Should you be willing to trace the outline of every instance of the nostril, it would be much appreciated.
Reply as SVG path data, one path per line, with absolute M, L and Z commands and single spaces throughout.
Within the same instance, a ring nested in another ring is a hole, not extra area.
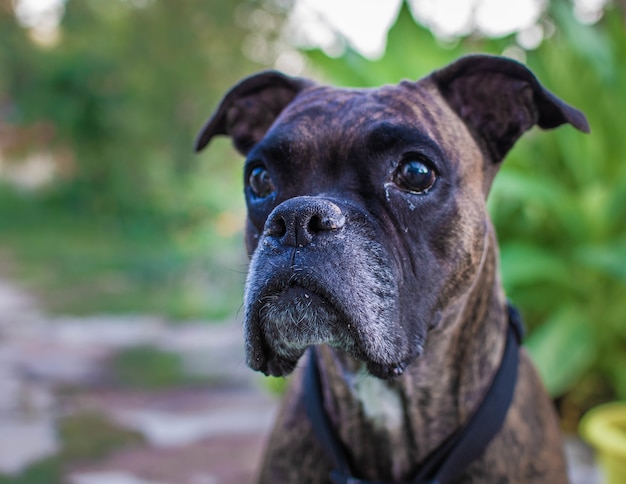
M 315 214 L 310 217 L 307 227 L 308 231 L 312 234 L 315 234 L 324 231 L 328 231 L 335 230 L 340 228 L 344 225 L 345 221 L 345 217 L 341 214 L 332 214 L 332 216 Z
M 265 231 L 265 235 L 269 236 L 280 237 L 285 235 L 287 231 L 286 223 L 283 217 L 279 216 L 272 218 L 270 222 L 266 225 Z
M 322 217 L 318 215 L 313 215 L 310 219 L 307 228 L 309 232 L 309 233 L 314 234 L 324 229 L 322 225 L 323 224 Z

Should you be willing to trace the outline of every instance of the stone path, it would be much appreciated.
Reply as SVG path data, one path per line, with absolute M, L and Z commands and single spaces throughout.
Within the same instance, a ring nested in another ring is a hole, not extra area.
M 277 408 L 277 402 L 262 387 L 260 378 L 244 366 L 240 323 L 214 324 L 200 322 L 172 325 L 157 317 L 137 316 L 120 317 L 96 316 L 87 318 L 49 317 L 42 312 L 35 299 L 5 279 L 0 278 L 0 474 L 16 475 L 33 462 L 58 452 L 59 444 L 55 423 L 61 416 L 88 411 L 98 412 L 120 425 L 137 431 L 145 437 L 147 444 L 120 450 L 99 461 L 72 466 L 65 477 L 69 484 L 237 484 L 251 482 L 260 459 L 264 442 Z M 124 389 L 100 384 L 106 359 L 120 348 L 146 344 L 181 355 L 187 372 L 201 377 L 209 384 L 152 392 Z M 599 482 L 598 473 L 587 448 L 576 439 L 568 439 L 566 445 L 574 484 L 594 484 Z M 60 391 L 69 386 L 73 391 Z
M 277 401 L 262 389 L 261 379 L 243 365 L 241 323 L 217 324 L 191 322 L 181 325 L 170 325 L 156 317 L 120 317 L 98 316 L 86 318 L 49 317 L 42 313 L 34 298 L 4 279 L 0 279 L 0 474 L 16 475 L 30 464 L 59 450 L 59 443 L 54 424 L 61 415 L 95 410 L 127 428 L 138 430 L 146 439 L 148 444 L 116 452 L 104 460 L 81 465 L 69 470 L 66 478 L 69 484 L 235 484 L 251 482 L 260 459 L 264 441 L 274 417 Z M 134 391 L 99 385 L 105 360 L 119 349 L 144 344 L 180 354 L 188 372 L 212 383 L 206 386 L 178 388 L 158 392 Z M 58 389 L 72 387 L 69 394 Z

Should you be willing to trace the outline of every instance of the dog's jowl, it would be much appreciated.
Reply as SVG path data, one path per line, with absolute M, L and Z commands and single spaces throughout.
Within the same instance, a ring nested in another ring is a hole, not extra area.
M 267 375 L 289 375 L 301 360 L 306 371 L 296 371 L 268 445 L 259 480 L 264 483 L 466 482 L 497 483 L 558 483 L 567 481 L 557 420 L 550 402 L 524 350 L 518 348 L 516 311 L 508 307 L 499 276 L 497 240 L 485 206 L 489 188 L 503 158 L 521 135 L 535 125 L 547 129 L 567 123 L 587 133 L 586 117 L 545 89 L 526 67 L 509 59 L 486 56 L 468 56 L 420 80 L 376 89 L 339 89 L 269 71 L 245 79 L 230 90 L 200 134 L 196 149 L 201 150 L 216 135 L 230 135 L 237 150 L 246 157 L 244 173 L 247 206 L 246 245 L 251 260 L 245 290 L 245 347 L 248 366 Z

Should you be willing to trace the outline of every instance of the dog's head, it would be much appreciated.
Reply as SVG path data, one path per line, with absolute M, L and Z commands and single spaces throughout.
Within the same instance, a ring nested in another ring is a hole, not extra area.
M 238 151 L 245 155 L 245 193 L 248 209 L 246 242 L 251 261 L 245 292 L 245 325 L 247 362 L 252 368 L 274 376 L 290 373 L 308 345 L 327 343 L 364 362 L 373 375 L 383 378 L 398 376 L 423 350 L 428 331 L 440 322 L 445 307 L 468 290 L 480 270 L 490 226 L 484 202 L 499 163 L 518 138 L 535 124 L 546 129 L 567 123 L 588 132 L 585 116 L 544 89 L 529 70 L 514 61 L 488 56 L 469 56 L 419 81 L 373 89 L 336 89 L 271 71 L 252 76 L 232 88 L 201 132 L 196 147 L 200 150 L 216 135 L 230 135 Z

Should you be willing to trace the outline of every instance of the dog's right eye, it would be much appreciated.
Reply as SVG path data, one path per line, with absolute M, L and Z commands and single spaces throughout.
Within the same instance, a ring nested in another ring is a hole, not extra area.
M 249 185 L 254 195 L 260 198 L 265 198 L 274 192 L 274 187 L 267 169 L 261 166 L 257 166 L 251 170 L 248 180 Z

